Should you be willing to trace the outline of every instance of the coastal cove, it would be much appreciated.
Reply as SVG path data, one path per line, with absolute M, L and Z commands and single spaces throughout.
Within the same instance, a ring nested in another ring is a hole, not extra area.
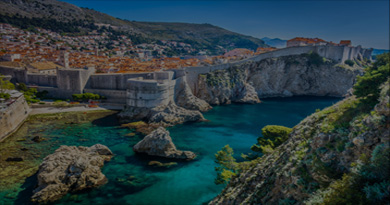
M 260 134 L 262 127 L 272 124 L 293 127 L 314 111 L 330 106 L 342 98 L 301 96 L 285 98 L 270 98 L 262 99 L 262 103 L 253 105 L 243 104 L 234 104 L 217 106 L 203 114 L 207 122 L 188 123 L 172 127 L 168 129 L 177 149 L 193 151 L 199 156 L 192 162 L 176 161 L 177 165 L 166 167 L 155 167 L 147 165 L 151 161 L 158 161 L 164 163 L 175 162 L 171 160 L 155 158 L 134 154 L 132 147 L 144 137 L 126 128 L 122 128 L 116 119 L 116 112 L 97 111 L 93 114 L 80 112 L 69 118 L 64 114 L 50 114 L 43 117 L 44 121 L 36 120 L 28 120 L 17 132 L 0 144 L 1 155 L 0 168 L 0 196 L 5 204 L 21 203 L 28 203 L 31 193 L 37 182 L 35 172 L 45 156 L 52 153 L 61 145 L 91 146 L 97 143 L 103 144 L 110 148 L 115 155 L 110 162 L 106 163 L 102 170 L 108 179 L 108 183 L 100 187 L 85 192 L 67 195 L 55 204 L 152 204 L 201 204 L 209 201 L 221 192 L 223 185 L 214 185 L 215 171 L 214 154 L 227 144 L 233 148 L 237 159 L 241 161 L 240 154 L 250 152 L 251 145 L 255 143 Z M 24 153 L 23 162 L 6 162 L 7 157 L 16 157 L 13 153 Z M 37 135 L 46 139 L 39 143 L 35 143 L 30 139 Z M 3 152 L 8 152 L 6 157 Z M 14 174 L 19 171 L 24 173 Z M 76 123 L 69 122 L 70 119 Z M 24 148 L 25 151 L 18 151 Z

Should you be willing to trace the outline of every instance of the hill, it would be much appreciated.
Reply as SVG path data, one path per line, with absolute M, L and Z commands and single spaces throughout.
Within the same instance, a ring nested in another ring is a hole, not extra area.
M 203 49 L 218 53 L 224 52 L 225 49 L 244 48 L 255 50 L 259 47 L 268 47 L 262 40 L 253 37 L 240 34 L 209 24 L 176 23 L 156 22 L 140 22 L 124 20 L 87 8 L 81 8 L 71 4 L 54 0 L 0 0 L 0 22 L 4 23 L 8 23 L 26 28 L 30 26 L 39 27 L 56 31 L 74 35 L 81 34 L 96 29 L 96 25 L 109 24 L 114 30 L 118 31 L 118 35 L 125 33 L 138 37 L 142 36 L 141 40 L 138 39 L 137 43 L 144 43 L 161 40 L 176 41 L 187 43 L 200 50 Z
M 278 48 L 282 48 L 286 47 L 287 41 L 288 40 L 284 40 L 277 38 L 273 38 L 273 39 L 266 37 L 265 37 L 260 40 L 263 40 L 267 45 Z

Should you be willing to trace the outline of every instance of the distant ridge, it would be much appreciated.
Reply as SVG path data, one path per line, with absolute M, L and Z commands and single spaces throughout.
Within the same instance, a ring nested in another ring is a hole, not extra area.
M 195 48 L 208 50 L 217 53 L 221 53 L 236 48 L 245 48 L 255 50 L 259 47 L 268 47 L 263 40 L 253 37 L 240 34 L 209 24 L 178 23 L 148 22 L 140 22 L 124 20 L 91 9 L 78 7 L 69 3 L 53 0 L 0 0 L 0 22 L 5 23 L 11 18 L 26 18 L 30 19 L 34 18 L 39 22 L 49 22 L 44 25 L 54 22 L 66 23 L 66 26 L 76 26 L 67 30 L 77 32 L 90 31 L 93 24 L 110 24 L 116 30 L 142 36 L 144 42 L 160 40 L 166 40 L 183 42 L 191 44 Z M 34 26 L 40 27 L 35 24 Z
M 273 38 L 273 39 L 266 37 L 265 37 L 260 40 L 262 40 L 268 45 L 272 47 L 281 48 L 287 47 L 286 46 L 287 42 L 287 40 L 283 40 L 279 38 Z

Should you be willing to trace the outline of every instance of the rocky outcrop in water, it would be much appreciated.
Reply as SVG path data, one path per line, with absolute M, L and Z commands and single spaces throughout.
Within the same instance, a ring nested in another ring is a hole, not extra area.
M 109 148 L 101 144 L 97 144 L 90 147 L 62 146 L 59 148 L 52 154 L 45 157 L 43 163 L 40 165 L 38 175 L 38 188 L 35 189 L 31 201 L 41 203 L 52 202 L 59 199 L 69 192 L 74 192 L 89 188 L 97 187 L 107 182 L 107 179 L 100 169 L 104 165 L 104 161 L 109 161 L 113 155 Z
M 219 70 L 204 74 L 200 74 L 198 78 L 197 88 L 194 92 L 195 96 L 200 98 L 211 104 L 227 104 L 232 102 L 251 103 L 255 103 L 259 102 L 259 98 L 266 97 L 287 97 L 297 95 L 336 96 L 340 97 L 345 95 L 354 84 L 356 76 L 362 73 L 362 68 L 336 64 L 332 61 L 327 59 L 313 57 L 313 54 L 305 54 L 303 55 L 288 56 L 282 57 L 265 59 L 258 62 L 249 61 L 240 65 L 236 65 L 225 70 Z
M 287 141 L 278 147 L 271 153 L 250 162 L 250 166 L 243 167 L 241 172 L 231 180 L 227 187 L 209 204 L 334 204 L 338 200 L 344 200 L 342 204 L 350 203 L 354 200 L 364 204 L 371 204 L 354 198 L 364 196 L 365 200 L 369 199 L 373 202 L 385 201 L 389 196 L 387 191 L 389 187 L 388 178 L 389 159 L 388 155 L 390 138 L 390 125 L 389 88 L 389 79 L 382 88 L 381 96 L 375 108 L 363 100 L 352 96 L 330 107 L 315 113 L 305 119 L 294 128 Z M 384 182 L 373 184 L 373 180 L 379 179 L 380 176 L 384 178 Z
M 120 113 L 118 115 L 122 122 L 135 121 L 143 120 L 150 124 L 155 125 L 164 126 L 164 127 L 176 125 L 177 124 L 181 124 L 185 122 L 192 122 L 205 120 L 203 116 L 199 111 L 193 110 L 188 110 L 184 108 L 177 106 L 174 102 L 170 101 L 168 105 L 161 105 L 157 107 L 153 108 L 143 108 L 131 107 L 124 110 Z
M 180 159 L 187 160 L 192 160 L 197 156 L 193 152 L 189 151 L 183 151 L 177 150 L 175 145 L 173 143 L 168 131 L 164 127 L 160 127 L 154 131 L 139 142 L 133 147 L 134 152 L 141 153 L 145 153 L 152 156 L 156 156 L 168 158 Z

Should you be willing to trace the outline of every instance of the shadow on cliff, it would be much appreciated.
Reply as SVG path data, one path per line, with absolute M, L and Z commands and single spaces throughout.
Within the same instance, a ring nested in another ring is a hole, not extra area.
M 115 114 L 108 115 L 102 118 L 97 119 L 92 121 L 92 124 L 97 126 L 104 127 L 109 127 L 116 126 L 120 125 L 120 124 L 117 118 L 117 113 L 113 113 Z
M 24 188 L 24 190 L 20 192 L 19 193 L 14 203 L 16 205 L 24 204 L 23 205 L 29 204 L 33 204 L 35 203 L 31 202 L 31 196 L 32 198 L 34 188 L 37 186 L 38 182 L 37 178 L 38 172 L 33 175 L 27 178 L 26 179 L 24 183 L 21 187 L 22 188 Z

